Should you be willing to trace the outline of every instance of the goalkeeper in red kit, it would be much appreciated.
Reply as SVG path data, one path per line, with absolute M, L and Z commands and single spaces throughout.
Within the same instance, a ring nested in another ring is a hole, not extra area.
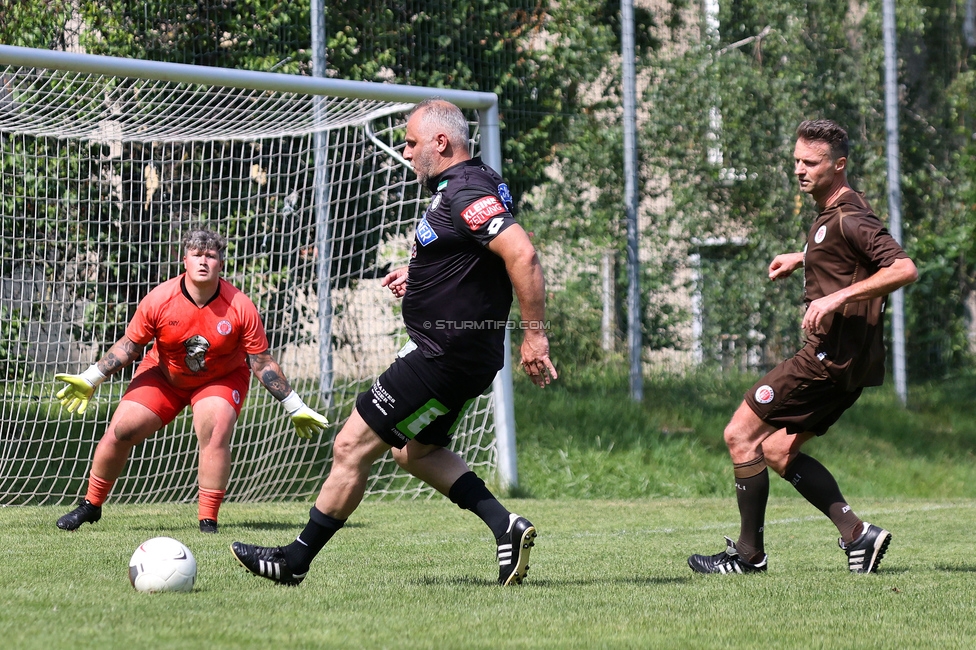
M 74 531 L 86 522 L 94 523 L 100 520 L 102 506 L 123 469 L 132 448 L 171 422 L 187 405 L 192 409 L 194 429 L 199 443 L 199 524 L 201 532 L 217 533 L 218 511 L 226 491 L 230 470 L 230 440 L 248 390 L 250 373 L 288 410 L 298 435 L 306 439 L 328 426 L 326 418 L 309 408 L 292 388 L 271 353 L 260 315 L 249 297 L 221 278 L 226 242 L 221 235 L 207 229 L 192 229 L 182 236 L 184 273 L 156 287 L 142 300 L 122 336 L 99 361 L 79 375 L 57 374 L 56 379 L 66 384 L 56 395 L 71 413 L 83 414 L 95 389 L 107 378 L 138 359 L 151 341 L 156 342 L 143 359 L 96 448 L 89 475 L 87 494 L 77 508 L 58 519 L 57 527 Z

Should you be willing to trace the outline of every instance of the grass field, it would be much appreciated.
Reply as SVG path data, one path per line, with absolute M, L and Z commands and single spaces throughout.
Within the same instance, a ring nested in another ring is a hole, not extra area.
M 737 523 L 730 499 L 592 500 L 510 500 L 510 506 L 534 520 L 540 532 L 527 581 L 517 589 L 496 587 L 493 545 L 479 520 L 439 497 L 427 502 L 366 503 L 314 563 L 308 579 L 298 588 L 282 587 L 247 574 L 227 550 L 233 539 L 272 545 L 290 541 L 306 518 L 307 504 L 225 505 L 218 536 L 196 532 L 194 505 L 107 507 L 102 521 L 69 534 L 52 525 L 64 508 L 44 507 L 8 508 L 0 511 L 4 565 L 0 578 L 4 602 L 0 630 L 5 648 L 732 648 L 972 648 L 976 642 L 976 562 L 971 534 L 976 527 L 976 503 L 969 500 L 862 500 L 859 513 L 893 531 L 894 540 L 878 575 L 849 575 L 832 526 L 800 498 L 776 498 L 770 505 L 767 532 L 770 572 L 756 576 L 698 576 L 684 564 L 689 553 L 720 551 L 723 534 L 736 535 Z M 127 558 L 142 540 L 163 534 L 179 538 L 192 549 L 200 567 L 193 593 L 151 595 L 134 592 L 127 580 Z
M 811 442 L 808 451 L 831 468 L 857 514 L 892 531 L 894 539 L 878 575 L 850 576 L 832 524 L 774 476 L 766 532 L 770 571 L 761 576 L 698 576 L 686 567 L 689 553 L 717 553 L 739 531 L 729 466 L 721 431 L 753 377 L 648 378 L 642 405 L 629 402 L 623 378 L 565 375 L 554 386 L 538 391 L 520 378 L 516 389 L 520 488 L 505 504 L 534 521 L 540 534 L 525 585 L 499 589 L 492 541 L 482 523 L 438 496 L 429 501 L 365 502 L 319 557 L 306 581 L 297 588 L 281 587 L 246 573 L 228 551 L 233 539 L 273 546 L 291 541 L 306 521 L 309 503 L 224 504 L 219 536 L 198 533 L 195 504 L 107 506 L 102 521 L 69 534 L 53 524 L 71 505 L 0 508 L 0 536 L 5 564 L 0 572 L 0 648 L 508 648 L 976 648 L 976 400 L 976 376 L 962 376 L 911 387 L 909 409 L 903 409 L 888 388 L 870 390 L 824 438 Z M 199 565 L 198 583 L 192 594 L 136 594 L 127 581 L 127 560 L 138 544 L 159 534 L 178 538 L 193 550 Z
M 628 399 L 627 378 L 620 376 L 576 376 L 568 371 L 546 390 L 535 389 L 522 376 L 517 377 L 516 402 L 520 496 L 535 498 L 579 497 L 609 499 L 730 496 L 731 470 L 722 434 L 728 420 L 757 376 L 694 374 L 684 377 L 665 376 L 645 378 L 643 403 L 635 404 Z M 804 445 L 804 451 L 820 460 L 834 473 L 845 496 L 855 505 L 861 497 L 966 498 L 976 497 L 976 375 L 967 374 L 910 386 L 908 409 L 902 407 L 890 386 L 866 389 L 862 397 L 824 437 Z M 792 496 L 796 494 L 786 482 L 773 477 L 771 489 L 774 496 Z

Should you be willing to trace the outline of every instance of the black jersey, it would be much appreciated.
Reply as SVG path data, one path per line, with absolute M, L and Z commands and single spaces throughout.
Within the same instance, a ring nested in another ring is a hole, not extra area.
M 403 317 L 409 335 L 427 358 L 442 357 L 445 362 L 468 372 L 496 371 L 504 365 L 504 334 L 512 301 L 512 286 L 503 259 L 486 248 L 496 236 L 515 223 L 511 195 L 502 178 L 477 157 L 453 166 L 428 182 L 428 188 L 434 195 L 417 226 L 410 260 L 407 287 L 402 304 Z

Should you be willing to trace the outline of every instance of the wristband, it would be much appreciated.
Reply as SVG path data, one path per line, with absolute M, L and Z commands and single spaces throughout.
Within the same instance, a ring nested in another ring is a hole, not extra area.
M 293 390 L 289 395 L 284 398 L 281 402 L 285 409 L 292 415 L 304 407 L 306 407 L 306 405 L 302 398 Z
M 98 369 L 97 364 L 93 364 L 79 376 L 94 388 L 104 382 L 107 376 Z

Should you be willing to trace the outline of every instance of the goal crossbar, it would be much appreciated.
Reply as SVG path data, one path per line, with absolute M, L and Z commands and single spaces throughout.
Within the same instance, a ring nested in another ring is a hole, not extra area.
M 253 71 L 144 60 L 0 45 L 0 64 L 90 73 L 108 76 L 125 77 L 273 91 L 415 104 L 431 96 L 439 96 L 463 108 L 477 110 L 497 108 L 497 94 L 483 92 L 423 87 Z

